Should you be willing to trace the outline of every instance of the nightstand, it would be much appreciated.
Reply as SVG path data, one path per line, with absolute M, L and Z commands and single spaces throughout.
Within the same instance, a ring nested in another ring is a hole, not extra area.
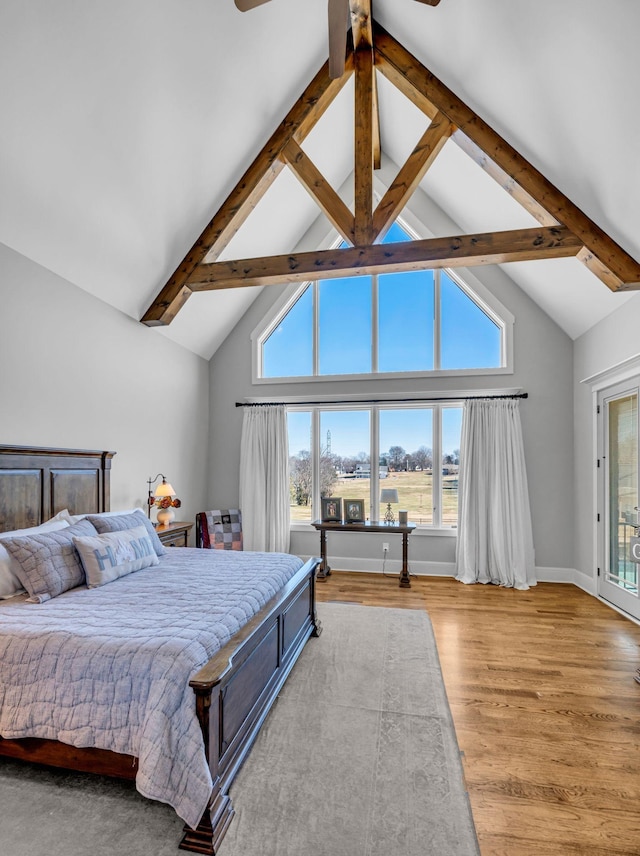
M 166 525 L 161 526 L 155 525 L 156 532 L 162 544 L 167 547 L 187 547 L 189 532 L 193 527 L 194 523 L 176 521 Z

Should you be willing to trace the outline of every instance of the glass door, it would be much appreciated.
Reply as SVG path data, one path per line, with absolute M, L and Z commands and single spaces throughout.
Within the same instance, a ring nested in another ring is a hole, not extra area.
M 603 473 L 600 507 L 600 520 L 604 523 L 603 532 L 598 593 L 605 599 L 636 618 L 640 618 L 640 602 L 638 594 L 638 571 L 640 560 L 640 519 L 638 515 L 639 495 L 638 381 L 634 380 L 602 391 L 599 397 L 599 416 L 600 456 Z

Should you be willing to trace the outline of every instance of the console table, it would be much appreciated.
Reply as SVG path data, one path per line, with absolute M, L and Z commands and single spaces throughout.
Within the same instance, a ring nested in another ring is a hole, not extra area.
M 369 522 L 353 523 L 327 522 L 316 520 L 312 524 L 320 533 L 321 562 L 316 576 L 316 580 L 324 580 L 331 573 L 326 554 L 326 538 L 327 532 L 345 532 L 360 533 L 369 532 L 393 534 L 400 534 L 402 538 L 402 568 L 399 580 L 399 587 L 410 587 L 410 578 L 408 570 L 408 537 L 416 527 L 415 523 L 399 524 L 387 524 L 383 522 Z

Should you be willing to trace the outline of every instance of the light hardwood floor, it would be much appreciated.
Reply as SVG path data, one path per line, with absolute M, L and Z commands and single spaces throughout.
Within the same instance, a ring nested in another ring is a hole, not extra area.
M 434 626 L 445 683 L 460 747 L 482 856 L 640 856 L 640 686 L 633 678 L 640 664 L 640 627 L 574 586 L 543 583 L 527 592 L 478 585 L 469 587 L 446 578 L 412 578 L 412 589 L 399 589 L 396 580 L 375 574 L 335 572 L 324 582 L 318 582 L 318 599 L 427 610 Z

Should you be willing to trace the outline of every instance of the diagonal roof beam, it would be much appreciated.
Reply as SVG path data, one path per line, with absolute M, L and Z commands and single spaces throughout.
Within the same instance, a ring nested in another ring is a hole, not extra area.
M 260 286 L 289 282 L 303 282 L 307 280 L 347 277 L 376 273 L 387 273 L 428 268 L 445 268 L 575 256 L 583 244 L 565 227 L 538 227 L 530 229 L 439 238 L 295 254 L 202 264 L 192 275 L 188 286 L 194 291 L 206 291 L 249 286 Z
M 556 220 L 566 226 L 581 239 L 584 248 L 578 257 L 613 291 L 640 288 L 640 264 L 627 253 L 460 99 L 380 26 L 374 21 L 374 36 L 377 68 L 431 118 L 439 110 L 515 182 Z
M 553 216 L 496 163 L 475 143 L 465 134 L 457 129 L 453 134 L 452 138 L 459 148 L 469 156 L 511 196 L 535 218 L 541 224 L 547 226 L 559 224 L 557 219 Z
M 296 177 L 309 193 L 335 228 L 349 244 L 354 244 L 354 216 L 346 205 L 295 140 L 291 140 L 289 144 L 284 148 L 282 156 Z
M 347 81 L 353 69 L 352 57 L 348 56 L 345 65 L 345 73 L 340 79 L 331 79 L 327 61 L 310 83 L 217 212 L 207 225 L 193 246 L 142 318 L 142 322 L 149 326 L 164 326 L 170 323 L 192 293 L 188 283 L 189 276 L 210 252 L 217 258 L 284 167 L 284 162 L 281 158 L 284 149 L 292 139 L 299 144 L 312 129 Z
M 384 236 L 404 207 L 455 128 L 443 114 L 437 114 L 421 138 L 376 208 L 373 223 L 373 236 L 375 241 Z

